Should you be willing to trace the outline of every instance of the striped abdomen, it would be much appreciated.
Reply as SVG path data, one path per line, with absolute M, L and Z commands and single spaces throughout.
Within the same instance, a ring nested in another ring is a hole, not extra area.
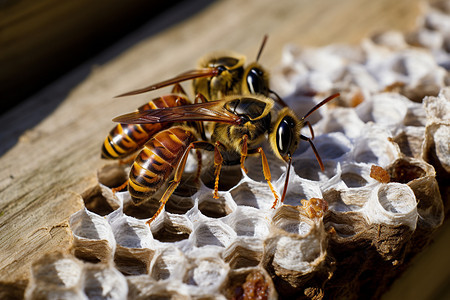
M 189 129 L 182 127 L 172 127 L 156 134 L 146 143 L 134 162 L 131 169 L 128 184 L 128 189 L 134 202 L 138 203 L 148 198 L 153 194 L 168 180 L 190 143 L 196 140 L 195 135 Z
M 154 124 L 117 124 L 110 132 L 108 136 L 105 140 L 102 147 L 102 158 L 109 159 L 120 159 L 129 156 L 141 148 L 155 133 L 171 126 L 173 123 L 158 123 Z M 188 99 L 179 95 L 167 95 L 152 100 L 146 104 L 138 108 L 138 111 L 168 107 L 172 107 L 184 105 L 188 104 Z

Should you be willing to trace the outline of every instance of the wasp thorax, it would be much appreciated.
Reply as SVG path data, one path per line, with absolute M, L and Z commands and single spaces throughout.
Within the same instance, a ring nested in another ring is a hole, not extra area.
M 262 101 L 255 101 L 255 98 L 247 97 L 242 97 L 228 102 L 225 106 L 227 110 L 237 115 L 253 120 L 263 117 L 267 115 L 266 111 L 267 109 L 267 103 Z

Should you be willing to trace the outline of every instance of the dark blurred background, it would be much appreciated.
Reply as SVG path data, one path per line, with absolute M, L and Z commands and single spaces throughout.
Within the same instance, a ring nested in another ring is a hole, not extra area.
M 20 1 L 6 0 L 0 0 L 0 115 L 4 114 L 11 108 L 23 101 L 67 72 L 100 52 L 139 27 L 175 7 L 184 4 L 186 8 L 186 14 L 170 18 L 171 14 L 166 14 L 167 26 L 189 17 L 190 15 L 213 1 L 192 1 L 190 6 L 189 1 L 177 0 L 156 1 L 152 0 L 107 0 L 92 1 L 86 0 L 68 1 L 46 0 L 24 0 Z

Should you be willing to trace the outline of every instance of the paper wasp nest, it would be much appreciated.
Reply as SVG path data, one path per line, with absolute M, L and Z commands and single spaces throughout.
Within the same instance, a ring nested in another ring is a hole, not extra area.
M 405 36 L 396 32 L 387 32 L 357 46 L 332 46 L 311 49 L 285 48 L 282 63 L 272 76 L 273 86 L 299 115 L 303 115 L 316 101 L 335 92 L 341 92 L 341 98 L 323 107 L 310 118 L 316 137 L 314 141 L 325 165 L 322 173 L 307 142 L 302 144 L 294 155 L 285 204 L 272 210 L 273 196 L 263 177 L 260 157 L 247 159 L 248 176 L 238 168 L 222 169 L 220 199 L 212 199 L 210 170 L 205 166 L 199 185 L 191 182 L 196 166 L 195 159 L 188 163 L 185 182 L 170 199 L 161 215 L 152 224 L 151 229 L 144 224 L 157 208 L 157 200 L 137 207 L 132 205 L 127 192 L 114 195 L 109 187 L 120 185 L 126 177 L 125 172 L 115 162 L 99 170 L 99 186 L 83 195 L 87 207 L 70 217 L 70 225 L 74 238 L 74 257 L 65 255 L 45 257 L 33 265 L 31 282 L 27 290 L 27 297 L 31 299 L 40 297 L 82 299 L 90 298 L 103 299 L 188 299 L 192 298 L 239 299 L 273 299 L 291 296 L 311 298 L 350 298 L 379 297 L 394 276 L 404 269 L 407 262 L 428 243 L 431 234 L 443 221 L 443 207 L 433 164 L 446 179 L 450 171 L 449 150 L 450 88 L 443 88 L 450 83 L 449 69 L 450 64 L 450 15 L 433 7 L 425 17 L 416 33 Z M 286 168 L 267 148 L 274 186 L 280 194 L 284 185 Z

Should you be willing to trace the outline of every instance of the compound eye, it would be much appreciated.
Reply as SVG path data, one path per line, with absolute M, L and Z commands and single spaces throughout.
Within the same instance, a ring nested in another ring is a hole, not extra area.
M 286 116 L 281 121 L 277 129 L 276 136 L 276 142 L 278 150 L 278 151 L 282 157 L 283 155 L 283 157 L 288 154 L 290 148 L 293 141 L 294 141 L 295 129 L 295 123 L 292 117 Z
M 260 69 L 255 67 L 250 69 L 247 75 L 247 85 L 250 92 L 250 93 L 255 94 L 260 94 L 267 95 L 268 93 L 268 88 L 266 83 L 264 79 L 264 72 Z

